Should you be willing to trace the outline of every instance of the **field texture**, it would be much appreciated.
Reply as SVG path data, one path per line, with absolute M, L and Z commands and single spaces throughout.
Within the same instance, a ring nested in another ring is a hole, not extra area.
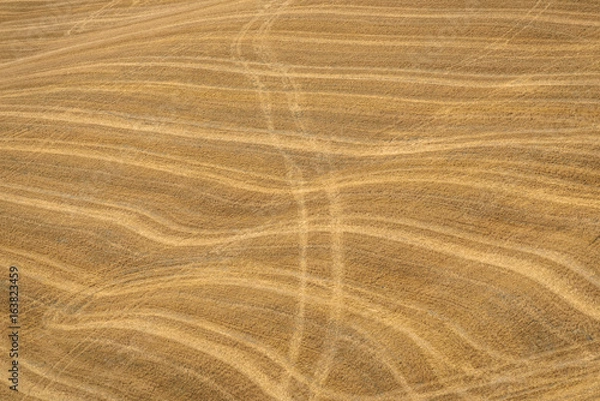
M 0 331 L 0 399 L 31 401 L 319 401 L 600 400 L 600 3 L 596 0 L 182 0 L 44 1 L 0 1 Z M 18 284 L 18 358 L 11 355 L 10 285 Z M 18 392 L 11 388 L 11 365 L 18 360 Z M 10 265 L 18 269 L 18 283 L 9 281 Z

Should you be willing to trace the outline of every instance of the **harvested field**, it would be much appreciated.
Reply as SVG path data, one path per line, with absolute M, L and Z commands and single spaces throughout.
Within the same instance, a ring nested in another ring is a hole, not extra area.
M 309 401 L 600 400 L 600 3 L 595 0 L 342 0 L 183 0 L 41 1 L 0 1 L 0 309 L 1 400 L 46 401 Z

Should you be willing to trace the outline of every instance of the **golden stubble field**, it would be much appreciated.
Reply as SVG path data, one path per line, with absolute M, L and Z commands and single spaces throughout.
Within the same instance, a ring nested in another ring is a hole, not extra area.
M 600 4 L 595 0 L 444 0 L 37 1 L 0 1 L 0 275 L 1 400 L 311 401 L 600 400 Z M 19 392 L 10 389 L 9 266 L 19 268 Z

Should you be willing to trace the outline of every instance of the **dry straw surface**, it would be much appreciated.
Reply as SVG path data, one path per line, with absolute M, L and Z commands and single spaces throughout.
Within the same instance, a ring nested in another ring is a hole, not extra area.
M 8 372 L 1 375 L 0 400 L 313 401 L 600 400 L 600 3 L 596 0 L 182 0 L 44 1 L 0 1 L 0 178 L 1 372 L 9 369 L 8 269 L 12 265 L 19 267 L 20 313 L 19 393 L 9 389 Z

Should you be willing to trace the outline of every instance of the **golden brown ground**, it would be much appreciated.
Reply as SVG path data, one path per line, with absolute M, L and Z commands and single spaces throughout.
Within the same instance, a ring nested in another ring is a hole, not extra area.
M 600 400 L 600 3 L 595 0 L 450 0 L 26 1 L 0 1 L 0 308 L 8 310 L 8 267 L 15 263 L 21 271 L 21 375 L 18 395 L 8 389 L 7 372 L 1 375 L 0 400 L 312 401 Z M 8 316 L 1 315 L 0 365 L 8 369 Z

